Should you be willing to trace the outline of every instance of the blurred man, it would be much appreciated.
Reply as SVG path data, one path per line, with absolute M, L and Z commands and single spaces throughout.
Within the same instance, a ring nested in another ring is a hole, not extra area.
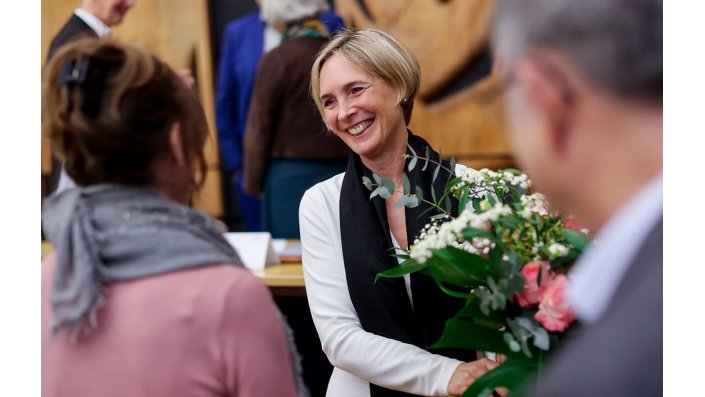
M 662 395 L 662 347 L 662 269 L 663 263 L 662 210 L 662 0 L 505 0 L 499 2 L 493 32 L 493 42 L 505 80 L 511 135 L 518 162 L 534 180 L 536 189 L 545 193 L 555 207 L 574 215 L 594 233 L 595 241 L 570 274 L 570 299 L 582 325 L 552 359 L 536 391 L 539 396 L 643 396 Z
M 216 93 L 216 118 L 221 158 L 226 174 L 233 184 L 247 231 L 258 231 L 262 229 L 260 199 L 249 195 L 243 192 L 241 174 L 243 162 L 243 139 L 258 63 L 263 54 L 279 45 L 282 35 L 276 28 L 265 23 L 258 9 L 227 24 L 224 32 Z M 320 18 L 332 34 L 343 26 L 343 20 L 330 9 L 321 14 Z M 260 6 L 259 0 L 256 5 Z
M 125 15 L 134 6 L 135 0 L 83 0 L 80 7 L 75 10 L 73 14 L 53 39 L 48 50 L 47 63 L 58 49 L 69 42 L 86 37 L 105 37 L 110 35 L 112 27 L 121 23 Z M 51 175 L 48 184 L 48 193 L 75 186 L 73 182 L 63 171 L 61 164 L 52 155 Z

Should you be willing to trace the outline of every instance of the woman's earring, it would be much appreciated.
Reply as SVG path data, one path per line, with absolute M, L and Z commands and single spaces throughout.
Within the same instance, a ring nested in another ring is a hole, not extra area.
M 407 98 L 403 98 L 401 101 L 401 103 L 402 105 L 406 105 L 407 101 Z

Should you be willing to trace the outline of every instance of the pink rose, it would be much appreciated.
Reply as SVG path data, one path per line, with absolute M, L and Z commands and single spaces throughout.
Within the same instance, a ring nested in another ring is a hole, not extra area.
M 539 311 L 535 314 L 535 319 L 541 323 L 547 330 L 557 332 L 563 332 L 575 319 L 575 314 L 570 307 L 567 301 L 567 297 L 568 281 L 566 276 L 562 275 L 558 275 L 549 281 L 542 293 L 541 300 L 539 304 Z
M 555 277 L 554 272 L 552 271 L 548 262 L 537 262 L 539 261 L 526 264 L 522 269 L 522 274 L 524 277 L 524 286 L 522 292 L 519 294 L 515 294 L 516 297 L 520 306 L 525 308 L 537 305 L 541 298 L 542 291 L 550 280 Z M 541 273 L 541 284 L 538 283 L 539 273 Z
M 572 216 L 567 216 L 564 220 L 564 228 L 580 232 L 585 228 Z

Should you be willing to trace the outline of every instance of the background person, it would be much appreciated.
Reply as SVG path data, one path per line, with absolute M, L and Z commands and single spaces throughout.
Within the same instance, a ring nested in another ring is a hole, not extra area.
M 87 39 L 69 44 L 57 52 L 45 71 L 43 83 L 43 126 L 68 174 L 79 186 L 47 198 L 42 216 L 44 230 L 55 251 L 42 262 L 42 396 L 248 396 L 255 395 L 296 396 L 296 392 L 283 325 L 267 288 L 245 269 L 213 218 L 186 206 L 197 183 L 194 175 L 205 168 L 203 149 L 208 132 L 204 113 L 196 96 L 166 64 L 140 48 L 103 40 Z
M 309 96 L 310 71 L 317 53 L 330 37 L 330 32 L 317 16 L 329 6 L 324 0 L 262 0 L 262 16 L 270 26 L 275 26 L 283 35 L 281 44 L 263 56 L 258 68 L 244 139 L 244 154 L 243 189 L 249 194 L 263 197 L 262 210 L 263 229 L 270 232 L 274 238 L 299 239 L 298 209 L 301 198 L 308 188 L 344 170 L 348 149 L 338 138 L 328 133 Z
M 84 37 L 108 37 L 111 33 L 111 27 L 120 24 L 127 13 L 134 5 L 134 0 L 83 0 L 80 7 L 76 9 L 72 15 L 60 30 L 51 42 L 47 56 L 47 63 L 59 48 L 68 43 Z M 60 185 L 62 190 L 75 185 L 62 170 L 61 164 L 52 156 L 51 173 L 47 182 L 46 191 L 42 197 L 57 190 Z
M 242 188 L 243 141 L 257 68 L 262 55 L 274 48 L 281 42 L 282 34 L 262 18 L 260 9 L 226 24 L 218 70 L 218 80 L 216 90 L 216 116 L 221 160 L 227 179 L 232 183 L 236 193 L 239 206 L 247 230 L 254 231 L 262 230 L 260 198 L 245 193 Z M 331 10 L 325 9 L 320 15 L 320 19 L 331 33 L 343 27 L 342 19 Z M 259 7 L 262 1 L 256 1 Z
M 78 39 L 89 37 L 102 38 L 111 36 L 113 27 L 120 24 L 129 10 L 135 5 L 135 0 L 83 0 L 80 7 L 75 10 L 73 14 L 53 39 L 48 50 L 47 62 L 51 59 L 56 51 L 64 45 Z M 74 182 L 66 173 L 59 162 L 52 155 L 52 165 L 46 193 L 42 197 L 55 191 L 62 191 L 76 186 Z M 175 72 L 190 88 L 195 82 L 190 69 L 179 69 Z
M 519 163 L 531 177 L 537 189 L 543 192 L 558 209 L 573 214 L 595 234 L 595 244 L 586 251 L 570 274 L 569 298 L 582 325 L 552 360 L 536 392 L 537 396 L 655 396 L 663 394 L 663 107 L 663 87 L 662 2 L 658 0 L 580 1 L 525 0 L 501 0 L 498 6 L 493 31 L 493 46 L 501 59 L 507 85 L 506 98 L 510 120 L 510 133 Z
M 477 378 L 497 364 L 485 359 L 463 363 L 476 357 L 473 352 L 441 352 L 462 360 L 430 352 L 425 349 L 438 340 L 447 320 L 462 307 L 463 301 L 450 297 L 441 291 L 430 277 L 417 273 L 401 278 L 374 280 L 377 273 L 398 265 L 397 260 L 388 255 L 390 246 L 408 248 L 408 243 L 429 221 L 433 213 L 418 217 L 426 209 L 425 204 L 415 208 L 393 208 L 402 193 L 398 190 L 387 200 L 377 197 L 372 199 L 361 178 L 375 173 L 401 186 L 408 144 L 418 153 L 424 153 L 429 143 L 407 130 L 420 80 L 419 64 L 410 51 L 389 35 L 381 31 L 370 30 L 346 30 L 340 33 L 322 49 L 312 68 L 311 94 L 326 124 L 352 150 L 346 171 L 308 190 L 301 201 L 300 218 L 304 274 L 310 307 L 323 349 L 335 368 L 328 385 L 328 396 L 342 397 L 420 395 L 430 396 L 459 395 Z M 442 190 L 449 174 L 442 172 L 434 183 L 431 172 L 423 172 L 417 166 L 409 175 L 412 186 L 419 186 L 428 193 L 434 185 L 437 192 Z M 431 157 L 439 155 L 432 149 Z

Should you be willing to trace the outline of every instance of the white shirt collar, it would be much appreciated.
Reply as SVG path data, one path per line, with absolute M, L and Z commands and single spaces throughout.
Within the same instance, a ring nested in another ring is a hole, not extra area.
M 111 32 L 110 26 L 108 26 L 98 18 L 85 10 L 79 8 L 74 10 L 75 15 L 80 18 L 94 30 L 96 34 L 100 37 L 104 37 L 108 36 Z
M 609 220 L 607 224 L 595 238 L 591 245 L 582 256 L 570 274 L 569 299 L 579 319 L 588 324 L 596 322 L 605 312 L 630 264 L 644 240 L 663 214 L 663 176 L 659 174 L 643 188 Z

